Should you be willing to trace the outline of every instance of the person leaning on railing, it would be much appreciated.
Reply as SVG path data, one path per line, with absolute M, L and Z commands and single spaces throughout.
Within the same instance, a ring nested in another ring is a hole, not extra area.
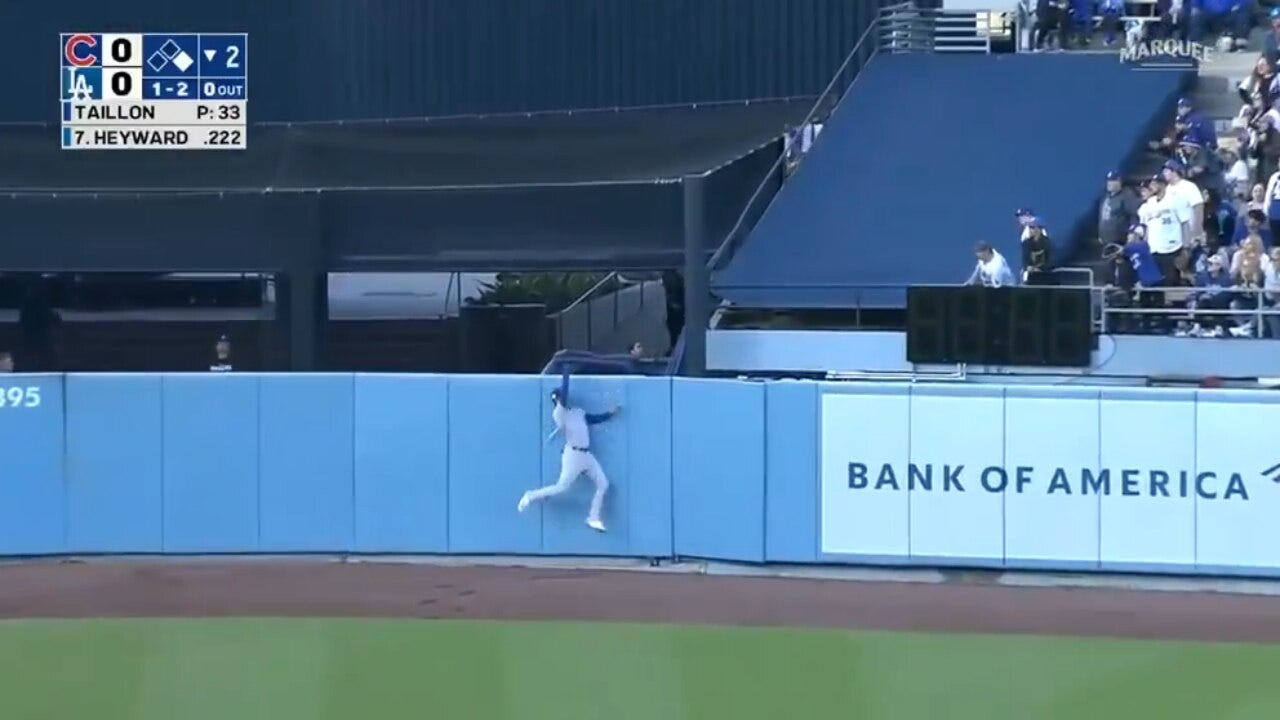
M 974 270 L 966 281 L 965 285 L 980 285 L 988 287 L 1002 287 L 1015 285 L 1015 280 L 1012 270 L 1003 256 L 988 243 L 980 242 L 975 248 L 975 253 L 977 260 Z

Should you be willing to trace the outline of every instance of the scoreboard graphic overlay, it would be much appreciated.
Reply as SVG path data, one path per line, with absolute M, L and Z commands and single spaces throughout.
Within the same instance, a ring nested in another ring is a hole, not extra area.
M 61 145 L 63 149 L 194 150 L 243 150 L 246 146 L 248 34 L 157 34 L 65 33 L 60 36 L 61 74 Z

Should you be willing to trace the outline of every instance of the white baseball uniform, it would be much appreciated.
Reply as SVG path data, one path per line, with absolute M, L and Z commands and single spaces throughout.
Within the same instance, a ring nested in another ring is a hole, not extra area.
M 600 464 L 590 449 L 589 425 L 599 423 L 612 417 L 613 413 L 589 414 L 580 408 L 567 406 L 567 377 L 562 384 L 560 393 L 552 411 L 552 417 L 555 427 L 552 437 L 557 431 L 563 435 L 565 443 L 562 453 L 560 474 L 556 483 L 525 493 L 518 507 L 522 512 L 531 503 L 560 495 L 568 491 L 580 475 L 587 474 L 595 484 L 595 489 L 586 523 L 598 530 L 604 530 L 601 517 L 604 499 L 609 487 L 607 478 Z

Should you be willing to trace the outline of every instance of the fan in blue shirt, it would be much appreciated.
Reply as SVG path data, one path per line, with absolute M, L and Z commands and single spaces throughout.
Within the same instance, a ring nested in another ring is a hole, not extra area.
M 1270 248 L 1274 246 L 1274 238 L 1271 230 L 1266 221 L 1266 215 L 1260 210 L 1255 209 L 1247 212 L 1244 216 L 1244 222 L 1236 222 L 1231 244 L 1238 245 L 1251 231 L 1255 231 L 1260 237 L 1265 248 Z
M 1124 252 L 1134 270 L 1138 282 L 1145 287 L 1157 287 L 1162 283 L 1163 275 L 1159 266 L 1155 261 L 1145 237 L 1145 225 L 1135 225 L 1130 228 L 1128 241 L 1124 247 Z

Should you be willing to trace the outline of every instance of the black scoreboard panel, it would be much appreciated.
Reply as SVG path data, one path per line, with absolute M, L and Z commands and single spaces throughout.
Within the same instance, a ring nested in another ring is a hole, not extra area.
M 907 359 L 914 364 L 953 364 L 1088 367 L 1093 345 L 1090 293 L 1087 289 L 1052 287 L 910 287 L 907 296 Z

